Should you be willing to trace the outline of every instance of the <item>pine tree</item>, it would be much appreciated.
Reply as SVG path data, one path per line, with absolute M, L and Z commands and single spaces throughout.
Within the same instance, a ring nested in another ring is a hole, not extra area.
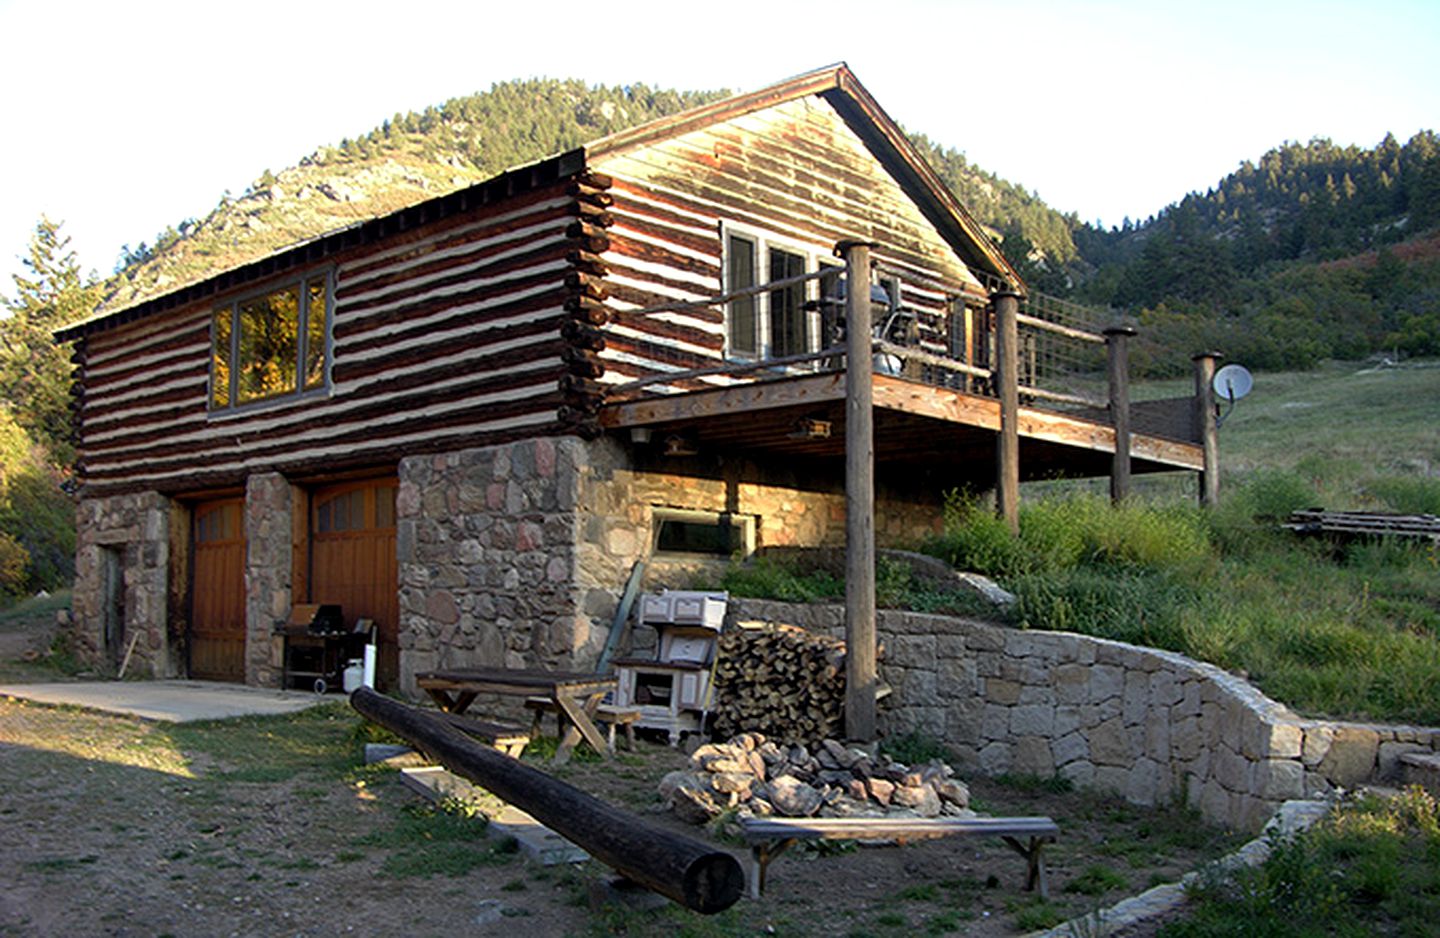
M 0 398 L 11 403 L 17 422 L 61 464 L 72 462 L 70 399 L 71 373 L 70 350 L 54 342 L 52 333 L 91 314 L 100 296 L 93 276 L 83 276 L 67 238 L 60 233 L 61 224 L 42 217 L 35 228 L 24 263 L 27 273 L 12 275 L 16 292 L 14 298 L 0 298 L 7 315 L 0 322 Z

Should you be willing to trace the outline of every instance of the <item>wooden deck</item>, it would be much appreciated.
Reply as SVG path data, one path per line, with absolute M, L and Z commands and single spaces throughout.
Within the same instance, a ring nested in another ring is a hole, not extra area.
M 678 434 L 702 451 L 762 450 L 797 458 L 843 459 L 845 443 L 845 378 L 842 371 L 750 382 L 734 386 L 608 403 L 600 413 L 601 426 L 609 430 L 648 428 L 656 441 Z M 998 399 L 875 373 L 873 380 L 876 467 L 945 468 L 956 481 L 993 479 L 1001 413 Z M 1109 473 L 1116 435 L 1107 422 L 1024 404 L 1019 411 L 1021 477 L 1025 479 L 1104 476 Z M 1135 473 L 1203 469 L 1201 444 L 1149 434 L 1132 433 L 1132 469 Z M 815 438 L 800 432 L 799 423 L 807 420 L 829 422 L 829 437 Z

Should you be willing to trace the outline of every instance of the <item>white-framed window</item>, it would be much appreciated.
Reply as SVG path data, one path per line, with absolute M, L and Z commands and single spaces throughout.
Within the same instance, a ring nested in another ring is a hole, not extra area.
M 333 275 L 328 270 L 303 276 L 262 291 L 245 295 L 213 309 L 210 411 L 224 411 L 268 400 L 324 391 L 329 385 L 330 327 L 333 290 Z
M 756 517 L 750 515 L 694 510 L 656 507 L 651 514 L 654 534 L 654 553 L 658 556 L 678 556 L 728 558 L 736 556 L 747 556 L 754 552 L 756 544 Z
M 797 284 L 732 300 L 727 307 L 727 357 L 742 359 L 771 359 L 818 351 L 825 340 L 821 306 L 813 301 L 823 296 L 821 284 L 830 283 L 828 279 Z M 722 224 L 724 293 L 761 285 L 828 268 L 835 268 L 837 280 L 842 266 L 822 248 L 735 225 Z

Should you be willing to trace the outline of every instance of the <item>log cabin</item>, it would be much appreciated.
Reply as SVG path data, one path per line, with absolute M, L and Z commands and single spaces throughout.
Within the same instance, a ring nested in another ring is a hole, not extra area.
M 100 665 L 132 650 L 132 671 L 273 686 L 282 680 L 280 628 L 298 603 L 339 604 L 347 623 L 369 618 L 378 630 L 380 686 L 413 694 L 416 671 L 470 665 L 590 667 L 598 656 L 628 572 L 645 557 L 657 582 L 767 546 L 838 546 L 853 538 L 846 523 L 863 521 L 880 544 L 909 545 L 937 527 L 946 490 L 993 487 L 1010 518 L 1019 479 L 1206 468 L 1191 401 L 1115 410 L 1127 330 L 1106 334 L 1031 295 L 1000 251 L 843 63 L 639 126 L 63 329 L 57 338 L 74 343 L 79 499 L 74 635 L 82 654 Z M 1065 375 L 1086 372 L 1104 387 L 1109 348 L 1111 397 L 1078 392 Z M 847 512 L 847 483 L 866 471 L 871 500 Z M 846 316 L 872 327 L 845 332 Z

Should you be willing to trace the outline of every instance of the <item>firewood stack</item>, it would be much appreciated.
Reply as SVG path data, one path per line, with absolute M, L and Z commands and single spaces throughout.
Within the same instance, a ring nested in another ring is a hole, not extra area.
M 714 688 L 713 727 L 722 739 L 747 731 L 759 732 L 772 739 L 788 743 L 842 736 L 844 727 L 845 681 L 845 642 L 787 625 L 741 625 L 720 636 Z
M 799 744 L 783 745 L 751 731 L 724 743 L 701 745 L 692 756 L 690 768 L 667 774 L 660 784 L 660 796 L 679 817 L 697 825 L 733 808 L 743 815 L 802 817 L 903 817 L 970 816 L 968 787 L 953 777 L 953 769 L 938 760 L 908 767 L 884 756 L 874 747 L 852 747 L 830 738 L 810 746 Z

